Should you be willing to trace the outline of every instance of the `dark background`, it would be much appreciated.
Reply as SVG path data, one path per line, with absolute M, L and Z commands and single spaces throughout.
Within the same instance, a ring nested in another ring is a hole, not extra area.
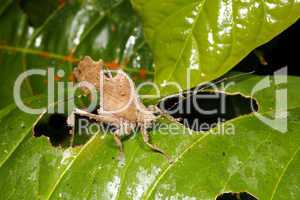
M 300 47 L 300 19 L 297 22 L 269 42 L 259 47 L 253 51 L 237 65 L 232 69 L 235 71 L 239 71 L 246 72 L 255 71 L 255 74 L 264 75 L 271 74 L 278 69 L 287 66 L 289 75 L 293 75 L 300 76 L 300 70 L 298 69 L 300 66 L 299 62 L 300 56 L 299 45 Z

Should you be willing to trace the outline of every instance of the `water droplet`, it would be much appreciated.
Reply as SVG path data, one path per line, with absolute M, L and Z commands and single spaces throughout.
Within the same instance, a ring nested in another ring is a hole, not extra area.
M 42 39 L 42 35 L 38 37 L 37 37 L 35 41 L 35 47 L 40 47 Z
M 194 19 L 190 17 L 186 17 L 185 19 L 188 24 L 193 24 L 194 20 Z
M 72 159 L 73 155 L 70 149 L 68 149 L 63 152 L 63 156 L 61 161 L 60 164 L 62 165 L 66 165 L 70 159 L 71 157 Z

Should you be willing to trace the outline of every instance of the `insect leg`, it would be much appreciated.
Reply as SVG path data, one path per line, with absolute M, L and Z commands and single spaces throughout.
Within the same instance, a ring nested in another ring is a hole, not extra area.
M 102 122 L 107 123 L 117 124 L 119 123 L 118 119 L 111 115 L 99 114 L 94 114 L 87 112 L 83 110 L 77 109 L 75 109 L 74 113 L 81 116 L 87 117 L 92 120 L 94 120 L 98 122 Z
M 128 136 L 132 134 L 133 129 L 135 128 L 135 124 L 127 122 L 123 123 L 122 122 L 121 129 L 122 133 L 124 133 L 124 135 Z
M 150 143 L 150 140 L 149 135 L 146 129 L 142 128 L 144 129 L 141 129 L 141 134 L 142 132 L 144 142 L 146 143 L 148 147 L 152 149 L 152 150 L 160 153 L 165 156 L 169 163 L 172 163 L 173 162 L 169 155 L 167 154 L 161 149 L 155 145 Z
M 73 111 L 68 117 L 67 120 L 67 124 L 70 128 L 69 133 L 71 135 L 70 146 L 73 147 L 75 135 L 75 129 L 74 131 L 75 127 L 75 116 Z
M 171 121 L 176 122 L 181 121 L 181 118 L 175 118 L 168 114 L 167 112 L 163 111 L 158 107 L 154 105 L 150 105 L 149 107 L 148 105 L 148 110 L 149 110 L 158 114 L 159 114 L 159 117 L 163 116 L 164 117 Z
M 75 134 L 74 127 L 71 127 L 70 131 L 69 129 L 69 133 L 71 136 L 70 145 L 72 148 L 74 144 Z
M 113 134 L 115 142 L 119 149 L 119 151 L 118 160 L 123 161 L 124 159 L 124 151 L 122 142 L 121 137 L 120 129 L 117 129 Z

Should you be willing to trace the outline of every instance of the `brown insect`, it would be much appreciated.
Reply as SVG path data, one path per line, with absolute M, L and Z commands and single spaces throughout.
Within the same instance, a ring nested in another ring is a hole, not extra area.
M 113 77 L 110 73 L 109 77 L 103 73 L 104 65 L 102 61 L 95 62 L 90 57 L 86 56 L 79 63 L 73 72 L 75 80 L 80 81 L 86 81 L 94 85 L 96 89 L 100 92 L 101 98 L 100 108 L 97 110 L 97 114 L 93 114 L 84 110 L 75 109 L 73 113 L 68 118 L 68 125 L 74 128 L 74 114 L 77 115 L 86 117 L 97 122 L 112 125 L 117 128 L 113 133 L 114 139 L 120 151 L 119 158 L 123 158 L 124 154 L 123 146 L 121 137 L 132 134 L 133 129 L 139 129 L 143 137 L 144 143 L 153 150 L 162 154 L 171 162 L 170 157 L 161 149 L 149 142 L 149 136 L 147 129 L 151 127 L 158 117 L 153 114 L 156 112 L 162 113 L 156 106 L 146 107 L 139 99 L 137 94 L 134 89 L 134 85 L 131 79 L 127 78 L 125 73 L 121 70 Z M 85 91 L 87 88 L 81 88 Z

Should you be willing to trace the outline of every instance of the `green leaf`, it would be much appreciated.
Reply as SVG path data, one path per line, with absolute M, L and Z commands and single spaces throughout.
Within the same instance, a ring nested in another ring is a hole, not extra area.
M 30 69 L 46 69 L 49 67 L 54 67 L 56 72 L 60 69 L 64 69 L 65 75 L 60 81 L 69 81 L 73 66 L 80 59 L 86 55 L 92 56 L 94 60 L 103 59 L 107 64 L 116 63 L 122 67 L 138 79 L 142 79 L 139 75 L 140 68 L 151 70 L 152 66 L 152 56 L 144 40 L 141 27 L 138 19 L 134 13 L 129 2 L 125 0 L 106 1 L 108 0 L 94 1 L 85 0 L 63 1 L 66 3 L 59 5 L 51 1 L 42 1 L 43 7 L 47 7 L 47 11 L 41 7 L 41 1 L 32 0 L 22 1 L 12 1 L 6 0 L 0 4 L 0 25 L 2 28 L 0 34 L 0 51 L 1 71 L 0 78 L 3 82 L 0 86 L 0 109 L 13 102 L 13 86 L 18 76 L 23 72 Z M 26 97 L 47 92 L 47 77 L 37 76 L 38 75 L 27 78 L 22 85 L 22 95 Z M 150 75 L 145 78 L 151 78 Z
M 300 193 L 298 185 L 300 178 L 299 168 L 300 158 L 299 150 L 300 140 L 298 133 L 300 116 L 299 98 L 297 85 L 300 84 L 300 79 L 296 77 L 289 77 L 287 87 L 289 92 L 288 113 L 288 132 L 284 134 L 277 131 L 264 124 L 252 114 L 241 116 L 225 123 L 225 127 L 232 123 L 235 128 L 235 135 L 221 134 L 216 127 L 212 132 L 190 132 L 180 124 L 163 119 L 156 123 L 170 123 L 178 128 L 175 135 L 166 130 L 159 131 L 155 129 L 151 132 L 152 142 L 164 149 L 173 157 L 174 162 L 170 165 L 162 155 L 150 151 L 143 142 L 140 135 L 124 141 L 126 158 L 125 165 L 121 165 L 115 158 L 119 152 L 111 136 L 95 135 L 84 145 L 73 148 L 64 149 L 59 147 L 53 147 L 44 136 L 36 138 L 32 136 L 31 129 L 37 117 L 21 112 L 12 105 L 0 112 L 0 191 L 0 199 L 166 199 L 214 199 L 218 195 L 224 192 L 248 192 L 260 199 L 283 199 L 296 200 L 300 198 Z M 254 94 L 253 98 L 259 103 L 259 113 L 269 117 L 274 116 L 275 98 L 277 89 L 284 89 L 284 85 L 275 85 L 273 81 L 269 87 Z M 231 87 L 226 92 L 230 94 L 239 92 L 246 96 L 251 96 L 252 88 L 264 77 L 254 76 L 249 76 Z M 47 104 L 44 99 L 31 99 L 26 103 L 32 106 L 39 107 Z
M 155 80 L 159 85 L 165 81 L 173 81 L 180 84 L 183 89 L 193 87 L 201 83 L 213 80 L 219 77 L 228 71 L 246 56 L 253 49 L 270 40 L 289 26 L 299 19 L 300 7 L 300 2 L 296 0 L 287 1 L 279 0 L 248 0 L 243 1 L 221 0 L 187 0 L 181 1 L 167 0 L 162 2 L 159 0 L 132 0 L 133 5 L 141 17 L 143 23 L 146 38 L 154 54 L 155 68 Z M 168 94 L 177 91 L 170 87 L 162 91 Z M 187 84 L 187 74 L 189 69 L 191 74 L 190 79 L 190 84 Z

